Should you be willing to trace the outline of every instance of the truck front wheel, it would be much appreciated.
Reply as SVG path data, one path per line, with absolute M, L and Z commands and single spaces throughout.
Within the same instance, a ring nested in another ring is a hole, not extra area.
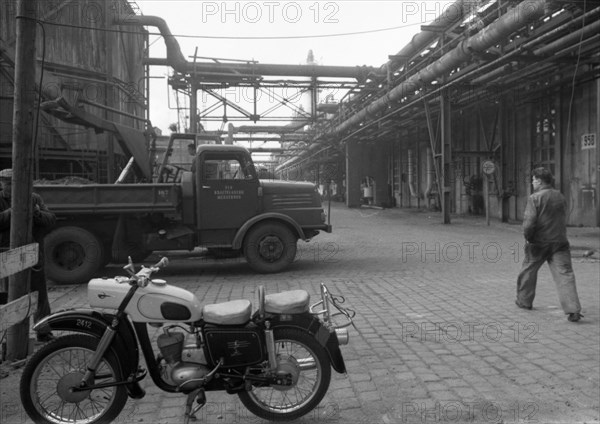
M 245 239 L 244 244 L 244 255 L 251 268 L 255 271 L 261 273 L 274 273 L 281 272 L 291 264 L 295 258 L 297 246 L 297 238 L 288 227 L 280 223 L 272 222 L 259 224 L 250 230 Z
M 82 228 L 73 226 L 60 227 L 49 233 L 45 240 L 45 270 L 48 278 L 58 283 L 72 283 L 87 282 L 104 263 L 105 252 L 102 243 L 94 234 Z

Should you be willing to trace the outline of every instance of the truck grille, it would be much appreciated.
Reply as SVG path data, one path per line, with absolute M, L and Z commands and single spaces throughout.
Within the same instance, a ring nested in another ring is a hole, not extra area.
M 295 194 L 277 195 L 273 195 L 272 202 L 273 208 L 282 208 L 303 207 L 312 206 L 312 193 L 304 193 L 302 194 Z

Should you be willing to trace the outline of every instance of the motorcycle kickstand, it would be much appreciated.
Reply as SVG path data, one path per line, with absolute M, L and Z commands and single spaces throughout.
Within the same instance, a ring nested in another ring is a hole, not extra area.
M 206 398 L 204 389 L 200 388 L 193 391 L 188 394 L 186 402 L 185 416 L 184 420 L 184 424 L 189 424 L 190 420 L 195 422 L 197 418 L 196 418 L 195 414 L 206 404 Z M 198 405 L 191 410 L 195 398 L 197 401 Z

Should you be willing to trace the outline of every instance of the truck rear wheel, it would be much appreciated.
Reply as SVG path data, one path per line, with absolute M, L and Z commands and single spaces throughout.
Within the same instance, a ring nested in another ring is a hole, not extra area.
M 245 239 L 244 244 L 244 255 L 248 263 L 253 270 L 260 273 L 274 273 L 281 272 L 291 264 L 295 258 L 297 246 L 297 238 L 288 227 L 283 224 L 274 222 L 259 224 L 250 230 Z
M 102 243 L 94 234 L 82 228 L 73 226 L 60 227 L 49 233 L 45 240 L 45 270 L 48 278 L 58 283 L 72 283 L 87 282 L 104 263 L 105 252 Z

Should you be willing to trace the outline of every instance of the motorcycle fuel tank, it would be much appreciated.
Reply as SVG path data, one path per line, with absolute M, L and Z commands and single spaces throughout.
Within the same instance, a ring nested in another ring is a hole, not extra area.
M 146 287 L 138 288 L 125 310 L 133 322 L 164 322 L 168 321 L 181 322 L 194 322 L 200 320 L 202 316 L 202 310 L 200 302 L 194 294 L 184 289 L 168 285 L 163 282 L 159 284 L 151 283 Z M 123 276 L 114 278 L 96 278 L 91 280 L 88 285 L 88 300 L 91 307 L 95 309 L 110 310 L 116 310 L 131 287 Z

